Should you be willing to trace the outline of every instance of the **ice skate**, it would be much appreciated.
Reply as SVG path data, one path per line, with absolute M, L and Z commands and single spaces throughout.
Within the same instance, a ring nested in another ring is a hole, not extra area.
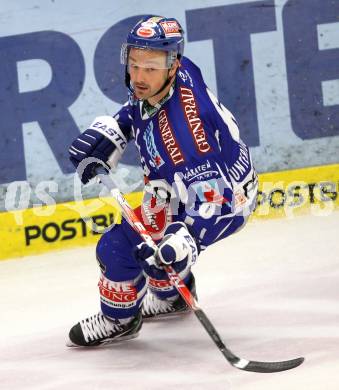
M 117 319 L 113 320 L 108 318 L 100 312 L 81 321 L 72 327 L 69 333 L 69 339 L 66 346 L 73 347 L 94 347 L 114 343 L 119 341 L 131 339 L 137 337 L 142 324 L 142 317 L 140 312 L 135 318 L 124 320 L 119 320 Z
M 177 315 L 190 312 L 190 310 L 183 298 L 179 295 L 169 299 L 163 300 L 160 299 L 148 289 L 144 299 L 141 306 L 141 311 L 143 319 L 153 319 L 160 318 Z M 194 297 L 197 298 L 196 292 L 195 279 L 193 275 L 191 279 L 187 286 L 191 292 Z

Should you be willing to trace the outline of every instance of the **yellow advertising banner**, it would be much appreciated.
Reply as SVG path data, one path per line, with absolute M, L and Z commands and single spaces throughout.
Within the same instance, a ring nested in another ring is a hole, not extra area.
M 90 199 L 79 202 L 69 202 L 46 206 L 0 213 L 0 238 L 1 242 L 0 259 L 37 254 L 53 250 L 93 244 L 97 242 L 102 232 L 113 223 L 120 223 L 121 215 L 112 198 L 102 198 L 98 199 Z M 310 214 L 322 216 L 328 215 L 339 206 L 339 164 L 261 174 L 259 178 L 259 190 L 256 210 L 251 219 L 284 218 L 290 219 L 299 215 Z M 141 204 L 142 192 L 128 194 L 126 198 L 133 208 Z

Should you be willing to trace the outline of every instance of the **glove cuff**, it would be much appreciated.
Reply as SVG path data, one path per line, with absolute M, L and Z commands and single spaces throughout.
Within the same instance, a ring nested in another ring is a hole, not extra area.
M 120 127 L 116 119 L 110 116 L 101 116 L 96 118 L 95 118 L 94 122 L 90 125 L 89 129 L 91 129 L 98 132 L 110 140 L 115 146 L 122 155 L 127 145 L 127 140 Z
M 164 235 L 165 236 L 169 234 L 176 234 L 180 229 L 180 228 L 184 227 L 192 237 L 194 240 L 197 247 L 198 253 L 198 255 L 201 251 L 199 240 L 198 241 L 196 233 L 194 230 L 191 226 L 186 224 L 186 223 L 179 221 L 178 222 L 174 222 L 169 225 L 166 229 Z

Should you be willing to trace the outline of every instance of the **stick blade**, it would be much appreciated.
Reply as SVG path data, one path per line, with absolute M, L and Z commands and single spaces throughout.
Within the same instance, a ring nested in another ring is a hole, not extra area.
M 271 373 L 284 371 L 292 369 L 297 367 L 304 362 L 304 357 L 293 359 L 285 361 L 275 362 L 269 362 L 249 361 L 244 359 L 240 359 L 237 361 L 230 363 L 235 367 L 242 370 L 261 373 Z

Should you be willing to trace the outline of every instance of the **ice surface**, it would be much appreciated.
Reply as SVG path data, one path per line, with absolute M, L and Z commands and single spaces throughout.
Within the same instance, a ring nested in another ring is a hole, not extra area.
M 226 343 L 235 353 L 247 359 L 266 360 L 282 360 L 305 355 L 306 362 L 297 369 L 276 374 L 262 374 L 243 372 L 230 366 L 209 338 L 193 314 L 177 319 L 145 323 L 138 338 L 109 347 L 88 350 L 66 348 L 65 341 L 70 327 L 80 319 L 96 312 L 99 308 L 97 293 L 98 270 L 94 254 L 94 246 L 21 259 L 0 262 L 0 306 L 1 310 L 0 333 L 0 388 L 5 390 L 42 389 L 71 389 L 92 390 L 99 389 L 150 390 L 183 388 L 196 390 L 221 389 L 253 390 L 278 389 L 318 390 L 339 388 L 339 211 L 325 217 L 308 216 L 287 220 L 277 220 L 251 223 L 241 232 L 209 248 L 201 257 L 195 268 L 200 303 Z

